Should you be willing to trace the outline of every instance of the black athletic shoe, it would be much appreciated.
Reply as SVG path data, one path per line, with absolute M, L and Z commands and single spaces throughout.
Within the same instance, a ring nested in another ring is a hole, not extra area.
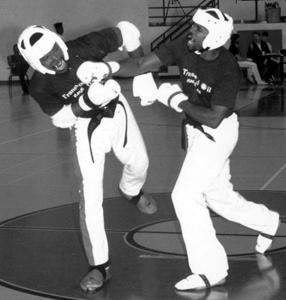
M 110 278 L 110 273 L 109 269 L 110 267 L 108 263 L 105 263 L 105 264 L 97 266 L 92 266 L 89 271 L 83 278 L 80 283 L 80 286 L 83 291 L 90 294 L 94 293 L 101 289 Z

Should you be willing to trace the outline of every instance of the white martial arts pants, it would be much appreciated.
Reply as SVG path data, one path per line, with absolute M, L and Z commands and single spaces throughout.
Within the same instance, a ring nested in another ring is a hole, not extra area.
M 261 84 L 263 81 L 261 77 L 256 63 L 251 61 L 247 61 L 247 60 L 245 61 L 238 61 L 239 66 L 243 68 L 247 68 L 247 76 L 252 82 L 252 78 L 253 76 L 257 84 Z
M 124 96 L 120 95 L 119 99 L 124 105 L 127 114 L 127 118 L 123 107 L 118 103 L 113 118 L 103 118 L 100 124 L 93 132 L 91 140 L 91 145 L 93 157 L 93 162 L 92 160 L 87 132 L 87 129 L 90 119 L 79 118 L 75 126 L 76 146 L 77 156 L 82 178 L 82 187 L 83 193 L 80 205 L 80 218 L 81 228 L 85 250 L 90 265 L 98 265 L 104 263 L 109 259 L 108 244 L 104 225 L 103 200 L 103 179 L 105 159 L 105 155 L 112 150 L 121 163 L 124 165 L 121 179 L 119 185 L 121 190 L 127 195 L 134 196 L 138 194 L 145 182 L 149 162 L 144 142 L 132 112 Z M 124 147 L 124 142 L 126 130 L 127 125 L 127 143 Z
M 185 244 L 190 268 L 193 273 L 206 275 L 209 278 L 222 278 L 227 276 L 228 264 L 226 253 L 223 247 L 216 237 L 216 233 L 210 217 L 209 208 L 226 219 L 233 221 L 258 231 L 270 234 L 269 230 L 269 225 L 274 223 L 277 217 L 276 213 L 271 211 L 263 205 L 247 201 L 238 193 L 233 191 L 233 187 L 230 181 L 229 158 L 238 140 L 238 123 L 236 114 L 232 114 L 231 116 L 223 120 L 219 127 L 215 129 L 204 126 L 203 127 L 206 132 L 213 136 L 215 142 L 209 139 L 205 134 L 189 125 L 187 125 L 187 133 L 189 146 L 186 156 L 172 194 L 172 199 L 178 219 L 180 223 L 183 237 Z

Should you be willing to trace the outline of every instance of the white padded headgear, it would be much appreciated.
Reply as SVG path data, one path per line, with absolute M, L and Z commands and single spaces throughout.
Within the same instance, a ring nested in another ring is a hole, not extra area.
M 192 18 L 193 22 L 198 24 L 206 28 L 209 32 L 202 44 L 203 48 L 207 50 L 210 50 L 218 48 L 224 45 L 230 37 L 233 29 L 233 20 L 228 14 L 222 13 L 219 9 L 215 8 L 208 9 L 198 9 Z
M 18 47 L 21 54 L 30 65 L 36 70 L 42 73 L 55 74 L 56 72 L 45 67 L 41 64 L 40 59 L 44 56 L 53 48 L 56 42 L 60 48 L 63 52 L 65 61 L 69 59 L 68 50 L 66 45 L 62 39 L 55 33 L 43 26 L 33 25 L 26 28 L 20 35 L 18 39 Z

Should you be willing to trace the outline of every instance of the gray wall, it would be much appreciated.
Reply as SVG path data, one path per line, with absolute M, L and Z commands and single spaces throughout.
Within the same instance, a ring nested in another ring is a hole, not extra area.
M 0 36 L 1 40 L 0 49 L 0 81 L 7 80 L 9 73 L 7 66 L 6 58 L 12 51 L 12 47 L 21 31 L 27 26 L 34 24 L 39 24 L 44 25 L 52 29 L 53 23 L 60 21 L 64 22 L 65 32 L 65 38 L 70 39 L 98 28 L 105 26 L 111 26 L 115 25 L 121 20 L 128 20 L 137 25 L 142 34 L 142 42 L 146 51 L 149 51 L 149 42 L 167 28 L 148 28 L 148 10 L 149 0 L 1 0 L 0 11 Z M 232 15 L 236 19 L 254 19 L 254 1 L 246 1 L 226 0 L 220 0 L 220 5 L 221 9 Z M 259 11 L 263 16 L 264 8 L 264 1 L 259 1 Z M 282 9 L 282 16 L 286 6 L 286 4 L 284 0 L 278 0 Z M 151 0 L 156 2 L 161 5 L 161 0 Z
M 63 22 L 65 29 L 65 38 L 70 39 L 98 28 L 105 26 L 114 26 L 121 20 L 128 20 L 134 23 L 142 30 L 147 31 L 147 1 L 137 0 L 44 0 L 1 0 L 0 11 L 0 37 L 1 41 L 0 46 L 0 80 L 7 80 L 9 72 L 7 68 L 6 58 L 12 51 L 12 46 L 16 41 L 18 36 L 25 27 L 35 24 L 41 24 L 53 29 L 53 24 L 59 21 Z

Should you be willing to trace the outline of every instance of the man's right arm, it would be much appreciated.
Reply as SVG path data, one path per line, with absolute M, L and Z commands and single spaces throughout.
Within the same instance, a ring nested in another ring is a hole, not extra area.
M 141 57 L 135 58 L 128 58 L 123 60 L 119 62 L 120 66 L 120 69 L 113 75 L 120 77 L 131 77 L 145 73 L 154 71 L 158 71 L 162 63 L 158 56 L 154 53 L 150 53 L 150 54 Z

